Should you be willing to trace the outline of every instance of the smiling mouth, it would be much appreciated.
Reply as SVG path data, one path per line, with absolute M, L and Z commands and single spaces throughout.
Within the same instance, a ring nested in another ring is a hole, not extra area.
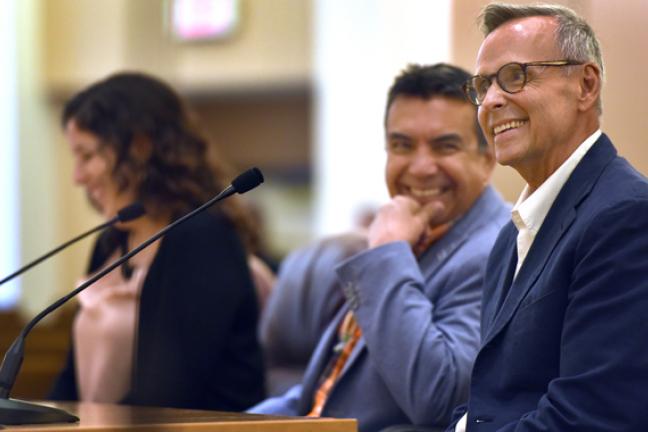
M 422 189 L 409 187 L 408 190 L 408 194 L 414 198 L 423 199 L 427 199 L 437 197 L 441 195 L 445 190 L 439 187 Z
M 494 129 L 493 127 L 493 135 L 495 136 L 503 132 L 514 129 L 518 128 L 528 123 L 528 121 L 524 120 L 525 121 L 519 120 L 514 120 L 516 121 L 511 121 L 495 127 Z

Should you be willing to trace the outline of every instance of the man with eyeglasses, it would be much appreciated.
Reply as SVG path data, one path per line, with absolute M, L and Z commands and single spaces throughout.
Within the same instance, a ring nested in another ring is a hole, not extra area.
M 603 65 L 598 41 L 588 23 L 565 7 L 491 4 L 484 9 L 481 18 L 485 37 L 477 56 L 477 74 L 465 83 L 464 90 L 469 100 L 478 107 L 479 122 L 500 164 L 513 167 L 528 182 L 512 212 L 512 221 L 501 231 L 488 262 L 482 307 L 482 342 L 473 370 L 469 403 L 455 415 L 462 418 L 449 430 L 464 431 L 644 431 L 648 406 L 648 181 L 618 155 L 609 138 L 600 131 Z

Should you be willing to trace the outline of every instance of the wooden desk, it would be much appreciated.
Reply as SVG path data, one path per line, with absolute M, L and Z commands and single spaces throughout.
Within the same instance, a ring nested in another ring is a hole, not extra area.
M 42 404 L 62 409 L 79 417 L 80 423 L 44 425 L 7 426 L 3 431 L 67 432 L 72 431 L 140 431 L 145 432 L 158 431 L 203 432 L 201 431 L 253 432 L 357 432 L 357 420 L 347 419 L 284 417 L 225 412 L 143 407 L 134 407 L 121 405 L 86 403 L 64 403 L 42 402 Z

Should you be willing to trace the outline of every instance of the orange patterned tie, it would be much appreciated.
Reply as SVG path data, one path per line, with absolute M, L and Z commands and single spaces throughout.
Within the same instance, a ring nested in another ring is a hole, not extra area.
M 320 385 L 315 393 L 313 406 L 307 416 L 312 417 L 319 417 L 332 387 L 338 378 L 353 349 L 363 333 L 362 332 L 352 312 L 350 310 L 345 316 L 338 330 L 339 342 L 334 349 L 337 354 L 337 358 L 334 357 L 329 366 L 330 372 L 322 375 L 327 377 L 322 380 Z

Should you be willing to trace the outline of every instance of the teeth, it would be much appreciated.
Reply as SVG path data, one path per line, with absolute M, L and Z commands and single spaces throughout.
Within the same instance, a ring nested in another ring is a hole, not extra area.
M 421 198 L 435 197 L 441 194 L 441 190 L 440 188 L 428 189 L 422 189 L 410 188 L 411 195 Z
M 504 124 L 498 126 L 493 129 L 494 136 L 495 135 L 496 135 L 507 130 L 516 128 L 520 127 L 525 124 L 526 124 L 526 121 L 521 121 L 517 120 L 515 121 L 511 121 Z

